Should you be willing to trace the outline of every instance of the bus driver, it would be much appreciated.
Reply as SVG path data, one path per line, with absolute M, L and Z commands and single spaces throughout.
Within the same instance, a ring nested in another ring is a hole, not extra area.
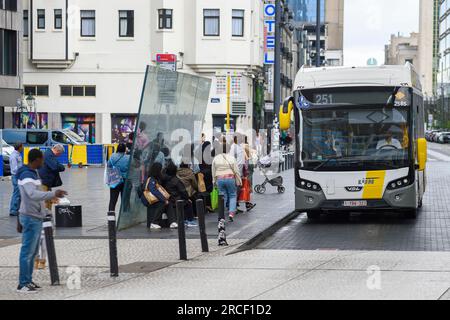
M 393 138 L 393 134 L 391 128 L 387 133 L 385 139 L 379 141 L 376 148 L 377 150 L 386 149 L 396 149 L 398 150 L 403 149 L 402 144 L 397 139 Z

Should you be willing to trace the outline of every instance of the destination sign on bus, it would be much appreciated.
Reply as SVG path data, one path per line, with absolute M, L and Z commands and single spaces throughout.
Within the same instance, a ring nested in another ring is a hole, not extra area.
M 329 91 L 322 90 L 303 90 L 302 93 L 307 100 L 313 104 L 320 105 L 348 104 L 363 105 L 385 105 L 393 101 L 392 96 L 393 98 L 394 88 L 386 91 L 364 91 L 356 90 L 352 91 L 344 90 L 346 91 L 333 89 Z M 408 91 L 403 89 L 400 89 L 395 97 L 394 107 L 410 106 L 410 95 Z

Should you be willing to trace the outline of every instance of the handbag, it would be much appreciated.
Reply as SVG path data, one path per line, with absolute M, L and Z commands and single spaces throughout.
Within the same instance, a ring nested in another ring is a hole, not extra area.
M 204 178 L 204 174 L 202 173 L 198 173 L 197 177 L 198 183 L 198 189 L 199 193 L 203 193 L 207 192 L 207 190 Z
M 150 206 L 159 202 L 161 201 L 148 189 L 148 186 L 150 182 L 150 178 L 148 178 L 143 192 L 142 195 L 144 199 L 141 199 L 143 202 L 145 206 Z M 161 185 L 157 184 L 156 183 L 156 187 L 159 192 L 163 195 L 166 200 L 170 200 L 170 195 Z
M 122 183 L 123 183 L 123 178 L 119 168 L 116 167 L 116 164 L 124 157 L 122 156 L 110 167 L 107 166 L 106 173 L 107 185 L 112 189 L 116 188 L 118 186 Z
M 239 197 L 238 201 L 241 202 L 246 202 L 244 203 L 250 202 L 251 198 L 251 189 L 249 179 L 245 178 L 243 178 L 242 181 L 242 187 L 240 190 Z
M 150 206 L 159 202 L 159 199 L 152 193 L 148 190 L 148 186 L 150 182 L 150 178 L 148 178 L 146 184 L 142 193 L 142 200 L 145 206 Z
M 224 159 L 228 164 L 233 173 L 235 178 L 235 182 L 237 186 L 242 186 L 242 179 L 240 175 L 234 169 L 234 168 L 228 160 L 227 160 L 225 155 L 223 153 L 222 155 Z
M 215 210 L 218 208 L 219 198 L 219 192 L 217 187 L 214 187 L 213 190 L 210 195 L 211 201 L 211 207 L 214 211 Z

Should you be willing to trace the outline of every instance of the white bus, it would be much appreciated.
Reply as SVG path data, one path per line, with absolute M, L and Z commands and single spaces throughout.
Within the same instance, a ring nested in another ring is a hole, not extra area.
M 403 211 L 408 218 L 415 218 L 422 202 L 426 186 L 426 174 L 427 146 L 424 137 L 424 111 L 423 98 L 419 76 L 410 63 L 403 66 L 320 68 L 300 70 L 296 78 L 293 96 L 286 100 L 280 111 L 280 124 L 282 131 L 290 128 L 292 121 L 295 121 L 296 137 L 296 168 L 295 172 L 296 192 L 296 210 L 306 212 L 309 219 L 318 219 L 322 213 L 347 213 L 351 211 L 367 211 L 390 210 L 394 212 Z

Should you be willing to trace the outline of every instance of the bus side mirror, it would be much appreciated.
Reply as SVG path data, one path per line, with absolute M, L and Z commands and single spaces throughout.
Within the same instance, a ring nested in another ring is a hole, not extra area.
M 426 139 L 422 138 L 419 138 L 417 142 L 417 154 L 419 171 L 423 171 L 426 169 L 427 157 L 427 143 Z
M 283 103 L 283 105 L 280 109 L 279 115 L 280 129 L 280 130 L 285 131 L 290 129 L 291 125 L 291 115 L 294 108 L 294 98 L 292 97 L 287 97 Z

